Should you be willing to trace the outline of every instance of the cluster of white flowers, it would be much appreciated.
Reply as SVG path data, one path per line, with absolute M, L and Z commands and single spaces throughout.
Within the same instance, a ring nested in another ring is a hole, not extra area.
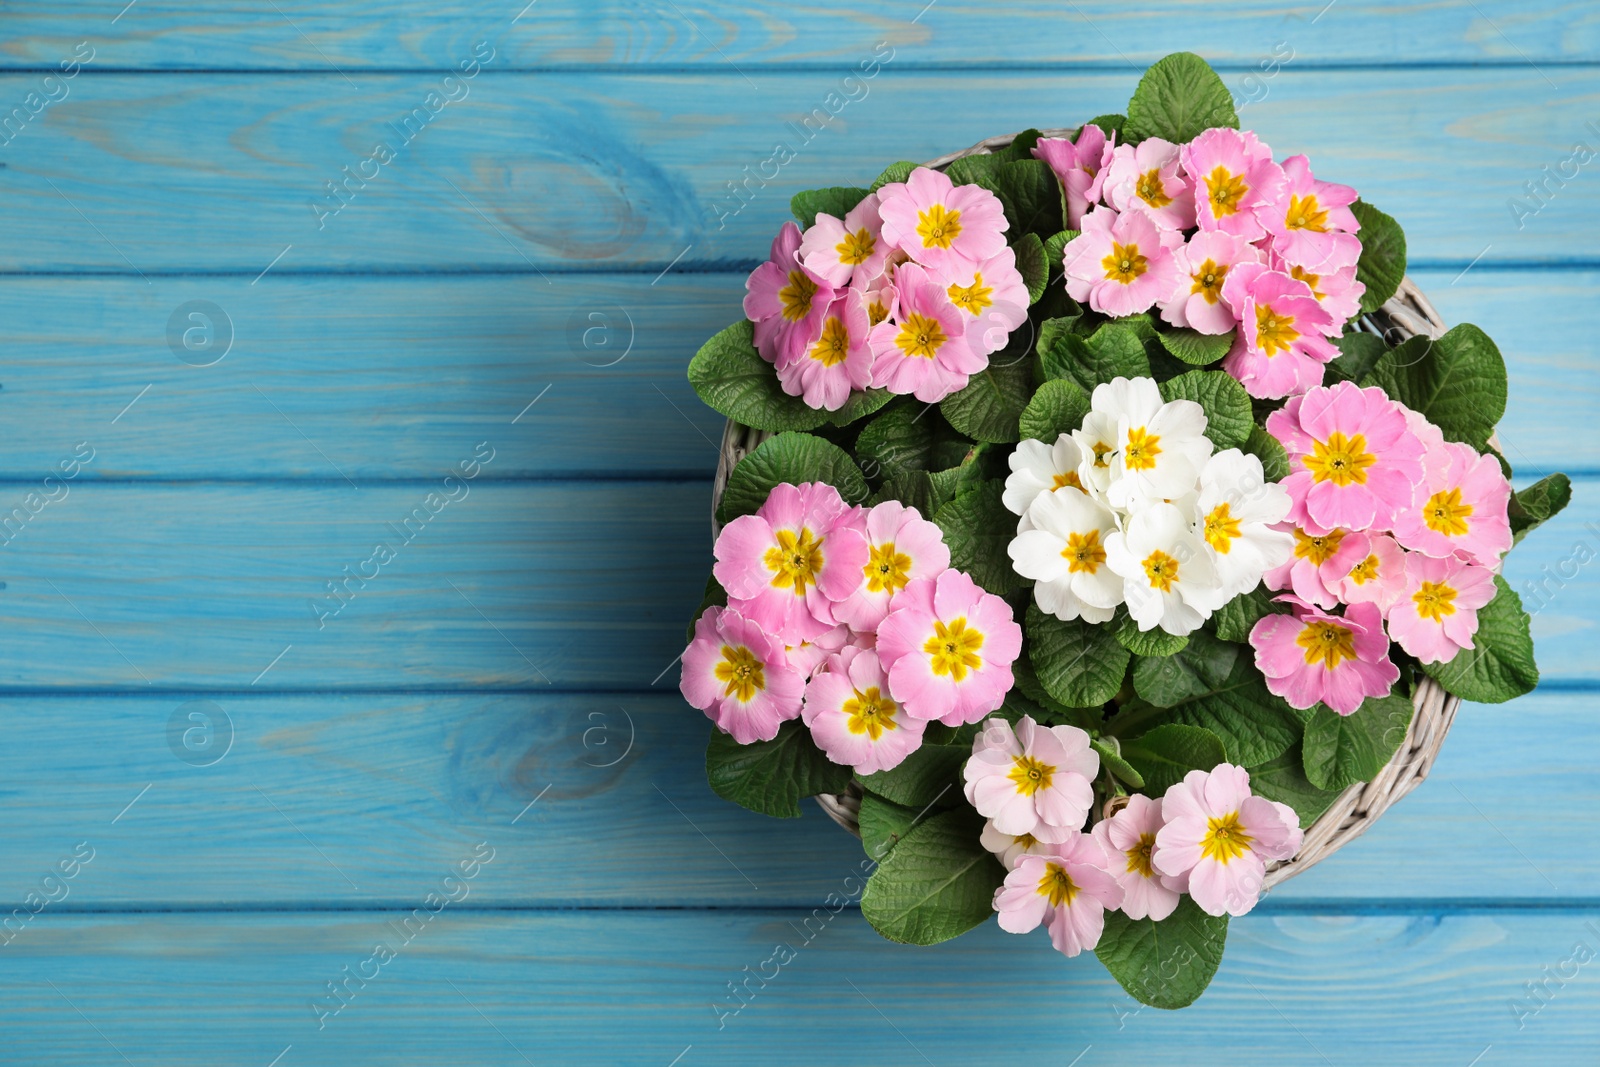
M 1291 508 L 1287 491 L 1265 479 L 1260 459 L 1232 448 L 1214 454 L 1203 408 L 1189 399 L 1164 402 L 1153 378 L 1119 379 L 1095 387 L 1090 411 L 1078 430 L 1061 434 L 1054 444 L 1023 440 L 1011 456 L 1003 503 L 1022 518 L 1008 552 L 1019 575 L 1035 580 L 1035 598 L 1040 609 L 1060 619 L 1105 623 L 1124 602 L 1141 631 L 1158 627 L 1174 635 L 1187 635 L 1232 597 L 1255 588 L 1266 571 L 1287 562 L 1293 546 L 1291 533 L 1276 528 Z

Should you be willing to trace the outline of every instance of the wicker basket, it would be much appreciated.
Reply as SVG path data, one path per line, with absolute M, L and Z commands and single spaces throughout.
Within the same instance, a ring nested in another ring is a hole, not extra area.
M 1269 863 L 1263 889 L 1269 889 L 1320 861 L 1361 834 L 1395 803 L 1426 779 L 1459 707 L 1459 698 L 1444 691 L 1432 678 L 1424 677 L 1415 692 L 1415 713 L 1398 752 L 1370 782 L 1352 785 L 1307 829 L 1301 849 L 1291 860 Z M 1393 297 L 1374 314 L 1361 318 L 1360 327 L 1382 336 L 1392 345 L 1421 334 L 1437 339 L 1447 330 L 1438 313 L 1408 277 Z M 729 421 L 725 428 L 712 499 L 713 517 L 733 467 L 771 434 Z M 862 795 L 854 781 L 845 793 L 815 797 L 823 811 L 838 824 L 859 837 L 858 818 Z M 990 138 L 963 151 L 947 155 L 924 165 L 941 169 L 960 157 L 988 153 L 1011 144 L 1015 134 Z M 1044 136 L 1070 136 L 1072 130 L 1044 130 Z M 721 531 L 713 518 L 713 536 Z

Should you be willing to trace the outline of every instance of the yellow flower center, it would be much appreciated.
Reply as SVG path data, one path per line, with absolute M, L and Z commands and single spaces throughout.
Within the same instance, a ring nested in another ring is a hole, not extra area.
M 1423 581 L 1412 598 L 1420 617 L 1438 623 L 1446 616 L 1455 614 L 1454 600 L 1459 592 L 1448 584 Z
M 1138 841 L 1127 853 L 1127 871 L 1148 879 L 1154 876 L 1151 858 L 1151 853 L 1155 840 L 1155 833 L 1144 833 Z
M 1207 189 L 1208 198 L 1212 206 L 1213 215 L 1219 218 L 1235 214 L 1239 211 L 1242 200 L 1249 192 L 1249 187 L 1242 175 L 1236 175 L 1228 171 L 1226 167 L 1219 165 L 1203 179 Z
M 1069 573 L 1087 572 L 1093 576 L 1105 562 L 1107 557 L 1106 550 L 1100 542 L 1099 530 L 1091 530 L 1086 533 L 1080 534 L 1075 532 L 1068 535 L 1066 546 L 1060 554 L 1069 561 Z
M 1311 273 L 1298 266 L 1290 265 L 1290 275 L 1294 278 L 1303 282 L 1310 288 L 1314 296 L 1320 301 L 1325 299 L 1326 294 L 1318 288 L 1322 275 Z
M 1059 473 L 1053 476 L 1052 490 L 1071 486 L 1083 492 L 1084 488 L 1079 476 L 1075 470 L 1064 473 Z
M 1229 268 L 1225 265 L 1220 265 L 1208 258 L 1191 276 L 1192 281 L 1191 294 L 1201 294 L 1208 304 L 1215 305 L 1221 298 L 1221 289 Z
M 925 211 L 919 213 L 916 231 L 922 241 L 924 248 L 934 248 L 949 249 L 961 232 L 960 211 L 948 210 L 941 204 L 933 204 Z
M 1269 359 L 1280 352 L 1290 350 L 1292 343 L 1301 336 L 1295 325 L 1295 318 L 1291 315 L 1281 315 L 1265 304 L 1256 307 L 1257 341 Z
M 1376 554 L 1370 554 L 1367 558 L 1354 565 L 1349 572 L 1349 578 L 1359 586 L 1377 579 L 1380 567 L 1380 561 Z
M 1130 284 L 1145 273 L 1148 269 L 1148 258 L 1141 254 L 1136 243 L 1125 245 L 1113 242 L 1111 253 L 1102 259 L 1102 265 L 1105 271 L 1105 278 L 1125 285 Z
M 1008 778 L 1015 783 L 1018 793 L 1025 796 L 1031 796 L 1040 790 L 1048 788 L 1051 784 L 1056 767 L 1025 755 L 1013 757 L 1013 767 L 1008 773 Z
M 1173 557 L 1158 549 L 1145 559 L 1142 565 L 1151 587 L 1159 590 L 1164 593 L 1169 592 L 1172 584 L 1179 579 L 1179 562 Z
M 819 339 L 813 344 L 808 353 L 811 358 L 821 363 L 826 367 L 833 367 L 843 363 L 847 359 L 850 341 L 846 327 L 842 319 L 830 316 L 825 322 Z
M 1334 623 L 1320 620 L 1307 621 L 1295 643 L 1304 650 L 1304 658 L 1307 665 L 1323 664 L 1330 671 L 1335 669 L 1341 661 L 1356 658 L 1352 630 Z
M 949 286 L 947 291 L 951 301 L 976 317 L 985 309 L 992 305 L 993 287 L 984 285 L 981 272 L 977 272 L 971 285 L 965 287 L 953 284 Z
M 841 262 L 853 266 L 861 264 L 869 258 L 875 250 L 876 240 L 866 228 L 862 228 L 854 233 L 846 232 L 844 238 L 836 247 Z
M 955 682 L 963 682 L 970 669 L 980 668 L 982 661 L 977 652 L 984 644 L 984 635 L 978 630 L 968 628 L 965 617 L 954 619 L 947 625 L 941 621 L 934 621 L 934 635 L 924 644 L 924 652 L 930 655 L 933 673 L 937 676 L 951 676 Z
M 948 339 L 937 319 L 910 312 L 906 317 L 896 338 L 895 344 L 908 356 L 933 359 Z
M 1162 208 L 1172 203 L 1172 198 L 1166 194 L 1159 169 L 1151 169 L 1140 176 L 1135 187 L 1136 195 L 1151 207 Z
M 782 315 L 785 320 L 791 322 L 798 321 L 810 313 L 814 296 L 817 291 L 817 284 L 802 271 L 797 269 L 788 273 L 788 284 L 781 288 L 778 294 L 782 309 Z
M 1064 868 L 1056 863 L 1048 863 L 1046 867 L 1046 872 L 1039 882 L 1037 891 L 1039 895 L 1047 897 L 1051 907 L 1058 908 L 1064 904 L 1070 905 L 1077 892 L 1077 888 Z
M 888 310 L 885 304 L 880 300 L 874 299 L 867 306 L 867 313 L 869 326 L 875 326 L 886 320 L 888 316 Z
M 1313 452 L 1302 457 L 1303 466 L 1313 474 L 1316 483 L 1331 481 L 1337 486 L 1343 487 L 1352 484 L 1367 484 L 1367 469 L 1377 463 L 1377 456 L 1367 451 L 1364 435 L 1355 433 L 1347 438 L 1342 432 L 1334 431 L 1325 442 L 1313 442 Z
M 1286 228 L 1304 230 L 1321 233 L 1326 232 L 1329 211 L 1320 207 L 1315 195 L 1309 195 L 1303 198 L 1291 195 L 1285 219 Z
M 1145 427 L 1129 429 L 1123 452 L 1125 469 L 1142 471 L 1152 469 L 1156 466 L 1155 457 L 1161 454 L 1162 450 L 1159 445 L 1160 435 L 1149 435 Z
M 749 703 L 756 693 L 764 689 L 765 684 L 763 664 L 748 647 L 723 645 L 721 650 L 722 658 L 714 667 L 715 678 L 724 684 L 724 695 L 734 697 L 741 703 Z
M 1424 509 L 1424 521 L 1429 528 L 1448 537 L 1460 536 L 1468 533 L 1469 527 L 1467 520 L 1474 512 L 1473 504 L 1463 502 L 1461 491 L 1458 487 L 1432 494 Z
M 1293 533 L 1295 543 L 1294 554 L 1297 558 L 1309 560 L 1312 564 L 1319 567 L 1336 553 L 1347 531 L 1336 528 L 1325 535 L 1311 536 L 1297 526 Z
M 1109 464 L 1107 457 L 1115 451 L 1111 443 L 1103 441 L 1096 441 L 1092 447 L 1093 457 L 1093 465 L 1098 468 L 1108 468 Z
M 1224 864 L 1243 855 L 1248 851 L 1253 839 L 1241 826 L 1238 811 L 1219 817 L 1209 818 L 1207 830 L 1201 841 L 1200 846 L 1203 855 Z
M 776 531 L 777 546 L 767 549 L 763 558 L 765 565 L 775 574 L 770 584 L 776 588 L 792 587 L 795 596 L 804 596 L 808 584 L 814 583 L 824 561 L 822 547 L 824 539 L 816 538 L 808 528 L 803 528 L 797 533 L 782 529 Z
M 1231 546 L 1231 541 L 1242 536 L 1240 519 L 1232 517 L 1230 503 L 1224 502 L 1215 507 L 1205 518 L 1203 535 L 1208 544 L 1219 553 L 1229 554 Z
M 879 687 L 873 686 L 864 691 L 854 689 L 854 696 L 844 702 L 841 709 L 847 717 L 847 729 L 854 734 L 865 734 L 873 741 L 878 741 L 884 732 L 899 728 L 894 718 L 897 707 L 895 702 L 880 693 Z
M 869 561 L 863 568 L 867 590 L 874 593 L 885 592 L 892 594 L 903 588 L 910 580 L 909 571 L 913 562 L 910 557 L 897 551 L 893 541 L 879 546 L 872 546 L 869 550 Z

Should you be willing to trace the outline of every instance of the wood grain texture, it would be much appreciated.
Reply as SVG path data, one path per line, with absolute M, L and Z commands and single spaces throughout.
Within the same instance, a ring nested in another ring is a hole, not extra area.
M 673 692 L 673 677 L 655 694 L 160 695 L 6 698 L 9 744 L 27 755 L 7 770 L 5 802 L 9 830 L 0 840 L 0 915 L 20 906 L 55 862 L 84 840 L 97 851 L 59 910 L 250 907 L 398 907 L 482 839 L 498 848 L 494 878 L 483 880 L 462 908 L 819 907 L 863 854 L 861 846 L 806 801 L 801 819 L 776 822 L 723 802 L 704 783 L 703 755 L 710 725 Z M 1464 708 L 1431 779 L 1339 855 L 1273 891 L 1264 908 L 1303 907 L 1305 902 L 1552 902 L 1600 899 L 1600 792 L 1589 755 L 1600 745 L 1594 694 L 1542 693 L 1508 705 Z
M 62 50 L 88 38 L 100 49 L 95 65 L 111 69 L 292 69 L 313 72 L 404 67 L 449 68 L 481 38 L 493 38 L 517 69 L 607 65 L 758 69 L 775 65 L 849 66 L 884 38 L 906 48 L 908 62 L 985 68 L 1075 62 L 1141 66 L 1175 50 L 1195 50 L 1217 63 L 1254 64 L 1279 41 L 1292 42 L 1296 62 L 1575 61 L 1600 59 L 1600 38 L 1592 9 L 1580 3 L 1537 4 L 1527 0 L 1495 6 L 1491 16 L 1465 0 L 1407 7 L 1346 0 L 1324 13 L 1322 1 L 1288 5 L 1252 0 L 1200 12 L 1184 0 L 1154 0 L 1135 9 L 1102 0 L 1065 5 L 989 4 L 888 0 L 865 11 L 842 0 L 758 7 L 717 0 L 676 4 L 546 0 L 524 7 L 524 0 L 377 3 L 359 0 L 333 8 L 308 0 L 257 3 L 142 0 L 113 24 L 119 5 L 71 10 L 37 0 L 8 4 L 5 67 L 54 66 Z M 1387 32 L 1370 32 L 1380 20 Z
M 1041 931 L 1021 938 L 989 926 L 931 950 L 899 948 L 883 943 L 855 911 L 583 912 L 506 915 L 456 912 L 447 906 L 403 946 L 393 927 L 406 912 L 319 916 L 251 915 L 43 916 L 6 948 L 7 1051 L 21 1063 L 169 1065 L 235 1063 L 329 1064 L 638 1065 L 794 1065 L 917 1064 L 1084 1063 L 1371 1064 L 1380 1067 L 1461 1067 L 1493 1046 L 1481 1062 L 1589 1065 L 1600 1033 L 1600 984 L 1586 965 L 1562 967 L 1577 943 L 1600 946 L 1596 910 L 1524 913 L 1248 916 L 1231 924 L 1228 953 L 1211 989 L 1183 1012 L 1139 1011 L 1093 958 L 1061 959 Z M 363 985 L 351 978 L 349 1001 L 319 1029 L 313 1000 L 368 960 L 385 939 L 400 952 Z M 1570 976 L 1519 1026 L 1511 1006 L 1550 967 Z M 728 986 L 756 973 L 744 1008 L 734 1016 Z M 786 966 L 764 965 L 779 943 L 797 951 Z M 416 885 L 417 906 L 446 871 Z M 502 877 L 495 860 L 472 885 Z
M 657 281 L 640 274 L 562 275 L 550 286 L 536 276 L 321 277 L 213 278 L 13 278 L 0 285 L 0 318 L 8 323 L 10 347 L 0 374 L 0 478 L 40 478 L 85 439 L 98 450 L 80 479 L 339 478 L 328 458 L 355 480 L 433 477 L 479 440 L 491 439 L 499 453 L 482 478 L 711 476 L 723 420 L 700 402 L 686 382 L 684 366 L 704 339 L 741 315 L 742 274 L 672 274 Z M 1588 311 L 1600 298 L 1600 272 L 1497 270 L 1480 265 L 1470 270 L 1412 272 L 1450 323 L 1474 321 L 1499 341 L 1511 372 L 1511 401 L 1498 433 L 1514 465 L 1531 470 L 1600 471 L 1600 428 L 1587 415 L 1600 400 L 1600 373 L 1591 357 Z M 193 362 L 208 362 L 207 352 L 183 349 L 183 330 L 200 346 L 232 333 L 233 349 L 215 366 L 195 367 L 175 356 L 166 334 L 177 313 L 179 349 Z M 228 317 L 216 334 L 178 310 L 195 299 L 211 302 Z
M 761 259 L 796 190 L 870 180 L 893 159 L 926 159 L 1025 126 L 1069 125 L 1124 106 L 1136 83 L 1133 73 L 899 72 L 890 65 L 832 117 L 823 107 L 840 79 L 826 72 L 763 73 L 760 92 L 734 74 L 506 74 L 461 85 L 469 95 L 413 122 L 414 138 L 397 128 L 441 86 L 439 75 L 260 75 L 109 75 L 76 79 L 71 96 L 34 119 L 0 151 L 8 239 L 0 249 L 0 269 L 9 271 L 234 272 L 251 280 L 264 270 L 444 271 L 637 269 L 649 274 Z M 1307 151 L 1324 177 L 1352 184 L 1405 225 L 1414 261 L 1593 262 L 1571 235 L 1600 225 L 1600 198 L 1582 194 L 1583 171 L 1519 228 L 1507 202 L 1568 156 L 1600 84 L 1600 69 L 1561 68 L 1553 80 L 1531 68 L 1506 68 L 1490 80 L 1474 69 L 1284 70 L 1247 118 L 1280 156 Z M 351 182 L 342 211 L 324 186 L 370 159 L 379 141 L 398 153 L 387 166 L 371 161 Z M 0 75 L 0 101 L 25 99 L 37 75 Z M 785 138 L 797 155 L 787 166 L 761 168 Z M 810 139 L 792 128 L 820 108 Z

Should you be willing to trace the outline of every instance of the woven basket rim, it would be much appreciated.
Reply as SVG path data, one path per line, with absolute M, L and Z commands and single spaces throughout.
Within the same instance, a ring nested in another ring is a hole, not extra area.
M 1432 677 L 1424 676 L 1413 693 L 1414 714 L 1398 751 L 1372 780 L 1347 787 L 1306 830 L 1301 848 L 1292 859 L 1268 863 L 1262 890 L 1267 890 L 1322 861 L 1366 831 L 1388 809 L 1418 786 L 1428 776 L 1459 708 L 1461 699 L 1445 691 Z M 1361 317 L 1360 327 L 1395 344 L 1414 336 L 1441 337 L 1448 327 L 1418 287 L 1406 276 L 1394 296 L 1371 315 Z M 727 421 L 712 495 L 713 539 L 720 530 L 715 514 L 731 470 L 744 456 L 773 434 Z M 859 837 L 859 815 L 862 793 L 854 779 L 845 793 L 818 795 L 815 799 L 823 811 L 839 825 Z M 959 158 L 989 153 L 1012 144 L 1017 133 L 987 138 L 968 148 L 922 164 L 940 170 Z M 1070 136 L 1072 128 L 1041 130 L 1042 136 Z

